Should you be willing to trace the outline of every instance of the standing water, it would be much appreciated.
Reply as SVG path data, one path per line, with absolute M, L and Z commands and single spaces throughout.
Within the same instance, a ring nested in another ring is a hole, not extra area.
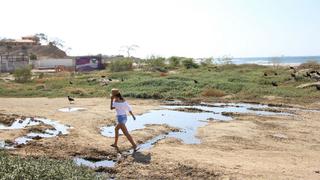
M 232 103 L 226 104 L 217 103 L 215 104 L 201 104 L 193 106 L 162 106 L 163 110 L 153 110 L 149 112 L 142 115 L 138 116 L 136 121 L 130 118 L 126 124 L 127 128 L 129 132 L 136 130 L 145 128 L 145 125 L 150 124 L 166 124 L 172 127 L 180 129 L 180 132 L 171 132 L 165 137 L 172 137 L 177 138 L 181 140 L 187 144 L 199 144 L 200 140 L 196 137 L 197 129 L 207 124 L 208 119 L 213 119 L 217 120 L 226 121 L 232 120 L 232 117 L 225 115 L 224 116 L 224 112 L 243 113 L 250 113 L 258 115 L 289 115 L 286 113 L 273 112 L 265 111 L 261 110 L 268 107 L 267 105 L 247 104 L 236 104 Z M 101 127 L 101 135 L 108 137 L 114 137 L 114 126 Z M 191 112 L 179 111 L 187 108 L 192 109 L 200 111 L 198 112 Z M 257 111 L 251 110 L 249 109 L 262 109 Z
M 11 126 L 0 126 L 0 129 L 5 129 L 10 130 L 17 129 L 21 129 L 32 126 L 43 124 L 51 126 L 53 128 L 45 129 L 43 133 L 35 133 L 31 132 L 24 136 L 16 138 L 14 142 L 15 145 L 25 144 L 30 141 L 37 137 L 42 138 L 47 138 L 54 137 L 60 135 L 68 134 L 68 130 L 70 127 L 53 120 L 44 118 L 27 118 L 23 120 L 21 119 L 16 120 Z M 11 146 L 6 145 L 3 147 L 8 148 L 14 148 Z

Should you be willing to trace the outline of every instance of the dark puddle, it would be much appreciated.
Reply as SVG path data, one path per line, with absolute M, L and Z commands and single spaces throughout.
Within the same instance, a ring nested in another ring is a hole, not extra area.
M 145 128 L 146 125 L 151 124 L 164 124 L 180 129 L 178 132 L 170 132 L 166 134 L 162 134 L 151 139 L 142 144 L 139 145 L 140 151 L 150 150 L 159 140 L 169 137 L 173 137 L 181 140 L 187 144 L 198 144 L 202 142 L 196 137 L 197 128 L 205 125 L 212 119 L 222 121 L 228 121 L 232 120 L 232 117 L 224 114 L 231 113 L 252 113 L 252 114 L 268 116 L 275 115 L 291 115 L 287 113 L 264 111 L 263 109 L 268 107 L 267 105 L 251 104 L 236 104 L 232 103 L 228 104 L 217 103 L 213 104 L 203 103 L 197 104 L 199 105 L 184 106 L 177 104 L 169 106 L 162 106 L 163 110 L 153 110 L 137 117 L 136 122 L 130 117 L 126 124 L 128 131 L 132 131 Z M 74 160 L 77 165 L 84 165 L 92 168 L 105 167 L 113 168 L 120 159 L 130 155 L 135 155 L 132 149 L 127 151 L 119 153 L 118 154 L 117 160 L 110 160 L 92 161 L 77 157 Z M 101 127 L 101 135 L 108 137 L 114 137 L 114 126 Z
M 68 107 L 64 108 L 58 109 L 58 111 L 63 112 L 74 112 L 85 111 L 86 109 L 87 108 L 73 107 Z
M 68 130 L 70 127 L 53 120 L 44 118 L 27 118 L 23 119 L 19 119 L 17 120 L 10 126 L 0 125 L 0 130 L 7 130 L 22 129 L 27 127 L 40 125 L 43 124 L 48 125 L 53 128 L 51 128 L 45 129 L 43 133 L 39 133 L 31 132 L 24 136 L 16 138 L 14 142 L 11 144 L 3 143 L 2 144 L 0 140 L 0 147 L 8 149 L 11 149 L 18 145 L 22 145 L 34 139 L 48 138 L 55 137 L 59 135 L 63 135 L 68 134 Z

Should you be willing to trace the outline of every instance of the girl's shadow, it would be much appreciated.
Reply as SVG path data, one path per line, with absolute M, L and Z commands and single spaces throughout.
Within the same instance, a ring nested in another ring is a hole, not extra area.
M 145 164 L 149 164 L 151 160 L 151 155 L 150 153 L 146 154 L 144 154 L 140 152 L 136 152 L 132 154 L 132 156 L 134 159 L 134 161 L 140 163 Z
M 145 164 L 149 164 L 151 160 L 151 155 L 150 153 L 146 154 L 143 153 L 138 151 L 137 152 L 133 152 L 128 154 L 120 151 L 121 150 L 117 147 L 115 147 L 116 150 L 118 154 L 119 154 L 123 157 L 125 158 L 129 156 L 132 156 L 134 158 L 134 162 Z

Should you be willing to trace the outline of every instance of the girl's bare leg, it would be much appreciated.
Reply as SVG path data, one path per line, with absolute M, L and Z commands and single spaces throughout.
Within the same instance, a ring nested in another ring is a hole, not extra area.
M 120 124 L 117 124 L 115 128 L 115 141 L 113 145 L 110 146 L 118 147 L 117 146 L 119 134 Z
M 135 150 L 137 146 L 134 141 L 132 137 L 129 133 L 125 125 L 124 124 L 120 124 L 120 127 L 122 131 L 127 138 L 130 142 L 132 145 Z

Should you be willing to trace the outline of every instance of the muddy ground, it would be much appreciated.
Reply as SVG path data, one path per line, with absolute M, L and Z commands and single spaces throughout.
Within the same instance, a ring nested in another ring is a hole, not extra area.
M 152 149 L 140 152 L 125 159 L 116 165 L 112 172 L 116 173 L 116 177 L 125 178 L 162 178 L 219 179 L 320 179 L 320 130 L 320 112 L 294 110 L 295 116 L 276 116 L 268 117 L 245 114 L 234 116 L 235 120 L 227 122 L 213 121 L 198 129 L 198 137 L 203 143 L 195 145 L 186 145 L 173 138 L 161 139 Z M 0 112 L 29 116 L 43 116 L 73 127 L 68 135 L 34 141 L 25 146 L 10 151 L 15 154 L 39 156 L 44 155 L 56 158 L 70 158 L 74 156 L 89 157 L 116 157 L 116 151 L 109 145 L 113 142 L 113 138 L 103 137 L 100 133 L 99 127 L 115 123 L 114 112 L 109 109 L 109 100 L 102 98 L 92 98 L 76 99 L 75 105 L 69 105 L 65 98 L 0 98 Z M 169 127 L 158 125 L 150 125 L 146 129 L 134 131 L 132 135 L 137 142 L 141 143 L 155 136 L 173 130 Z M 140 114 L 159 107 L 159 101 L 128 99 L 136 114 Z M 0 130 L 1 139 L 11 140 L 28 130 Z M 87 108 L 87 111 L 67 113 L 57 111 L 57 109 L 69 106 Z M 129 149 L 131 145 L 121 136 L 119 144 L 121 150 Z M 312 108 L 320 109 L 320 103 L 315 103 L 307 106 Z

